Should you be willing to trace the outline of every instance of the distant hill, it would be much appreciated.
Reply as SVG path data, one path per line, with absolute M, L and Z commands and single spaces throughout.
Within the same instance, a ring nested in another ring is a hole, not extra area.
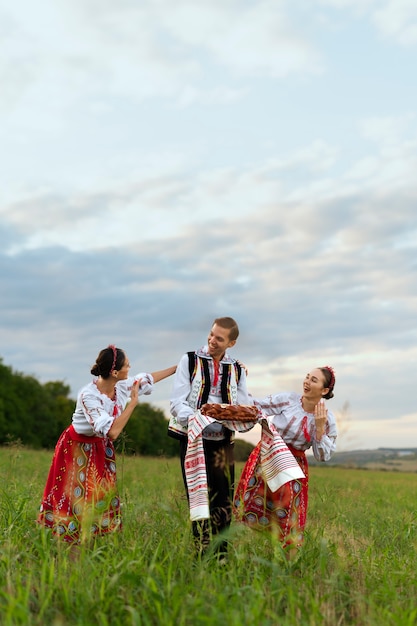
M 379 448 L 371 450 L 358 450 L 337 452 L 333 455 L 332 459 L 325 464 L 327 466 L 340 466 L 355 469 L 355 468 L 392 471 L 417 472 L 417 448 Z M 309 455 L 308 458 L 309 465 L 313 466 L 322 464 Z

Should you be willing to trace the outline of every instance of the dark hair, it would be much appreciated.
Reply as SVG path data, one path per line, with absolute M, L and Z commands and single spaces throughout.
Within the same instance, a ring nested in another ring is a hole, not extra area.
M 91 373 L 95 376 L 100 376 L 105 379 L 108 378 L 113 370 L 119 370 L 123 367 L 126 357 L 124 351 L 111 345 L 101 350 L 94 364 L 91 369 Z
M 219 317 L 214 320 L 213 325 L 217 324 L 219 326 L 225 329 L 229 330 L 229 340 L 234 341 L 239 337 L 239 329 L 237 323 L 233 318 L 229 317 Z
M 324 395 L 324 399 L 330 399 L 334 397 L 333 391 L 335 384 L 336 380 L 335 379 L 335 375 L 333 369 L 329 366 L 325 366 L 319 368 L 323 374 L 325 381 L 324 387 L 329 389 L 328 394 Z

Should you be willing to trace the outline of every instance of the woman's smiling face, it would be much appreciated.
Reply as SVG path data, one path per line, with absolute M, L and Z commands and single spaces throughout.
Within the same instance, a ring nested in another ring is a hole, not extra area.
M 324 387 L 325 383 L 325 379 L 323 373 L 318 367 L 309 372 L 306 376 L 303 383 L 303 391 L 304 395 L 307 399 L 311 399 L 320 398 L 328 392 L 328 388 Z

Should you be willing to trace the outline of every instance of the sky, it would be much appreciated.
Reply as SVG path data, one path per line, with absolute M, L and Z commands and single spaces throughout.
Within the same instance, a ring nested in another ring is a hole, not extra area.
M 0 0 L 0 256 L 0 356 L 5 364 L 44 383 L 61 380 L 71 388 L 71 398 L 91 379 L 90 370 L 99 351 L 112 342 L 126 351 L 134 371 L 154 371 L 177 363 L 183 353 L 204 345 L 214 317 L 233 316 L 238 322 L 241 335 L 231 353 L 247 365 L 249 390 L 256 398 L 281 391 L 301 391 L 305 374 L 317 366 L 332 365 L 336 373 L 335 397 L 327 403 L 339 423 L 338 450 L 417 446 L 415 379 L 417 367 L 417 82 L 417 4 L 412 0 L 77 0 Z M 149 401 L 168 415 L 172 378 L 158 383 Z M 248 437 L 254 444 L 259 434 L 252 430 Z

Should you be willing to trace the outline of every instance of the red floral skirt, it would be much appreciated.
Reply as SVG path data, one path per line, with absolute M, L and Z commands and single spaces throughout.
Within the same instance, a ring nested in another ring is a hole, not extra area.
M 249 457 L 244 468 L 237 487 L 234 502 L 235 515 L 238 520 L 257 530 L 266 529 L 276 533 L 284 546 L 302 546 L 308 503 L 308 464 L 305 452 L 289 447 L 307 478 L 289 481 L 273 493 L 264 481 L 260 460 L 261 441 L 259 442 Z
M 120 503 L 116 482 L 116 468 L 114 447 L 112 441 L 107 438 L 85 436 L 77 434 L 71 425 L 62 434 L 56 445 L 55 451 L 45 488 L 37 522 L 52 529 L 53 533 L 68 542 L 79 542 L 92 537 L 121 529 Z

